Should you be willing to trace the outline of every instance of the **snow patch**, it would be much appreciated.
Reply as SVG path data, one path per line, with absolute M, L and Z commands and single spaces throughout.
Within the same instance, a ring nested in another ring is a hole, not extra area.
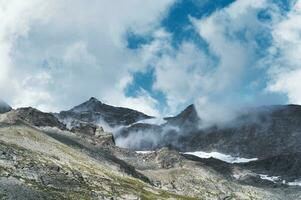
M 223 154 L 218 152 L 209 152 L 211 153 L 200 151 L 196 151 L 194 152 L 185 152 L 182 154 L 193 155 L 202 158 L 206 158 L 206 159 L 210 158 L 214 158 L 225 162 L 233 164 L 234 163 L 245 163 L 258 160 L 258 158 L 246 158 L 234 157 L 230 155 Z
M 261 174 L 259 174 L 259 175 L 261 179 L 270 181 L 274 183 L 280 183 L 285 184 L 289 186 L 301 186 L 301 180 L 296 180 L 293 182 L 289 182 L 285 180 L 283 180 L 279 177 L 281 176 L 272 176 Z
M 298 182 L 297 180 L 293 182 L 288 182 L 287 185 L 292 186 L 301 186 L 301 181 L 299 180 Z
M 141 154 L 148 154 L 156 152 L 154 151 L 135 151 L 136 153 Z
M 262 174 L 259 174 L 259 175 L 261 179 L 270 181 L 275 183 L 280 181 L 280 179 L 281 181 L 280 176 L 270 176 Z

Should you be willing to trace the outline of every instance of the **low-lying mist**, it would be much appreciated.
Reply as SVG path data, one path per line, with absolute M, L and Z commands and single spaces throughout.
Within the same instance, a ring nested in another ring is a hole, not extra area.
M 237 132 L 237 130 L 243 130 L 243 127 L 258 127 L 264 130 L 272 126 L 272 113 L 280 107 L 274 106 L 252 107 L 238 108 L 218 106 L 210 106 L 205 108 L 198 105 L 196 105 L 197 112 L 201 120 L 197 124 L 193 123 L 189 117 L 189 113 L 185 113 L 184 118 L 177 118 L 177 124 L 173 124 L 166 120 L 165 123 L 149 124 L 145 120 L 126 127 L 120 127 L 112 129 L 117 146 L 137 150 L 152 150 L 164 147 L 170 147 L 176 149 L 190 149 L 182 142 L 188 138 L 192 142 L 196 143 L 199 141 L 193 141 L 193 138 L 198 135 L 205 136 L 209 133 L 216 133 L 221 134 L 225 131 L 232 131 Z M 155 119 L 151 121 L 157 121 Z

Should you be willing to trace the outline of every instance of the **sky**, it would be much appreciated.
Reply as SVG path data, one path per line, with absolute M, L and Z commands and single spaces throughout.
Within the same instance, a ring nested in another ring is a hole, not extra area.
M 0 0 L 0 97 L 14 107 L 33 106 L 43 111 L 54 112 L 68 109 L 87 100 L 92 96 L 107 104 L 132 108 L 154 116 L 174 115 L 193 102 L 199 110 L 208 119 L 225 116 L 231 109 L 246 106 L 254 106 L 276 104 L 301 104 L 301 0 L 148 0 L 92 0 L 88 1 L 80 0 Z

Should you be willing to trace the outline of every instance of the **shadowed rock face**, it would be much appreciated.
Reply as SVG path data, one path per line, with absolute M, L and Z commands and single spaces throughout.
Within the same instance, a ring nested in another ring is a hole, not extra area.
M 4 102 L 5 101 L 0 100 L 0 114 L 1 114 L 11 111 L 12 109 L 9 105 Z
M 78 120 L 86 122 L 97 123 L 103 121 L 112 127 L 116 126 L 127 125 L 134 123 L 140 120 L 153 118 L 149 116 L 137 111 L 131 109 L 107 105 L 92 97 L 91 99 L 67 111 L 63 111 L 58 114 L 57 115 L 60 120 L 68 122 L 75 120 Z

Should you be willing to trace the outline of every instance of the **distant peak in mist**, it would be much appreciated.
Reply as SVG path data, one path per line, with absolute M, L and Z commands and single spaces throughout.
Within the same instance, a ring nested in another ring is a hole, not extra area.
M 198 114 L 196 108 L 194 104 L 192 104 L 187 107 L 181 112 L 177 115 L 173 117 L 168 117 L 164 118 L 165 120 L 171 124 L 191 124 L 197 124 L 201 122 L 201 119 Z
M 100 101 L 96 98 L 95 97 L 91 97 L 87 102 L 101 103 L 101 101 Z

